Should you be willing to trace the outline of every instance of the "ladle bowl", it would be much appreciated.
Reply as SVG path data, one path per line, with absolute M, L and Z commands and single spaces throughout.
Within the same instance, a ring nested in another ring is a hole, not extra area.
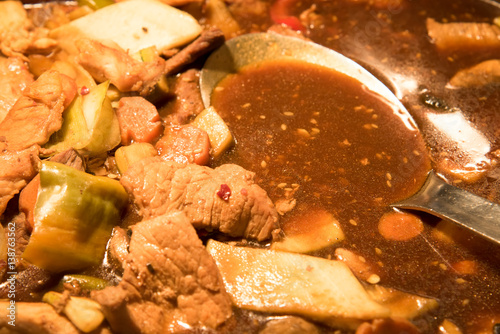
M 356 79 L 368 90 L 382 97 L 391 107 L 408 128 L 418 130 L 417 126 L 409 112 L 388 87 L 368 71 L 352 60 L 335 51 L 314 43 L 297 38 L 285 36 L 273 33 L 257 33 L 243 35 L 228 41 L 211 55 L 205 63 L 200 76 L 200 86 L 203 102 L 206 107 L 211 105 L 212 92 L 222 79 L 248 65 L 270 60 L 289 59 L 298 60 L 330 68 Z M 491 241 L 500 244 L 500 206 L 481 197 L 449 184 L 436 175 L 435 171 L 429 171 L 427 179 L 422 188 L 412 196 L 404 200 L 391 204 L 393 207 L 423 211 L 458 224 Z

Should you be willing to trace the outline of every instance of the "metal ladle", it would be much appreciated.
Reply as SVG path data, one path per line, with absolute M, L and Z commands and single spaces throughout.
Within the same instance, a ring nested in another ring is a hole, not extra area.
M 418 128 L 411 115 L 397 98 L 385 85 L 369 72 L 355 62 L 337 52 L 314 43 L 291 37 L 284 36 L 273 33 L 256 33 L 239 36 L 228 41 L 208 58 L 201 72 L 200 79 L 200 85 L 203 102 L 206 107 L 210 106 L 212 93 L 214 89 L 224 77 L 231 74 L 248 65 L 268 60 L 291 59 L 299 60 L 331 68 L 356 79 L 371 91 L 383 97 L 393 108 L 401 119 L 410 127 Z M 456 223 L 500 245 L 500 206 L 485 199 L 447 183 L 436 175 L 434 171 L 430 171 L 426 181 L 418 192 L 406 199 L 390 205 L 394 207 L 423 211 Z

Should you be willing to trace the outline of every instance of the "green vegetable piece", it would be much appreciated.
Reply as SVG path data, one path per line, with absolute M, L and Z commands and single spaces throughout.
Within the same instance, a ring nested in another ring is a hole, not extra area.
M 72 148 L 79 150 L 86 154 L 95 156 L 110 150 L 117 146 L 121 140 L 119 124 L 118 119 L 111 105 L 111 101 L 107 95 L 109 86 L 109 82 L 105 82 L 91 88 L 88 94 L 76 98 L 63 114 L 64 121 L 61 129 L 52 135 L 45 147 L 49 149 L 53 149 L 59 152 Z
M 44 146 L 47 148 L 56 150 L 57 152 L 61 152 L 71 148 L 79 149 L 83 147 L 82 143 L 89 142 L 90 136 L 83 113 L 82 104 L 82 96 L 78 96 L 64 112 L 63 117 L 64 121 L 60 130 L 55 133 L 51 136 L 49 142 Z
M 116 2 L 113 0 L 78 0 L 77 2 L 78 6 L 87 6 L 92 9 L 95 10 L 97 10 L 107 6 L 110 5 L 114 4 Z
M 100 84 L 90 90 L 89 94 L 85 95 L 82 102 L 83 113 L 90 133 L 90 140 L 82 149 L 92 154 L 103 153 L 116 147 L 121 141 L 120 131 L 118 119 L 112 107 L 110 99 L 106 95 L 109 85 L 108 81 Z
M 64 284 L 68 283 L 72 285 L 78 285 L 82 290 L 86 291 L 101 290 L 105 288 L 111 284 L 107 280 L 91 276 L 78 274 L 69 274 L 63 276 L 59 282 L 55 290 L 60 291 L 64 291 Z
M 111 235 L 112 228 L 119 223 L 121 212 L 127 201 L 127 193 L 118 181 L 104 177 L 94 176 L 77 170 L 59 163 L 44 161 L 40 171 L 40 187 L 34 215 L 35 226 L 29 242 L 23 254 L 24 259 L 41 268 L 54 272 L 58 272 L 83 268 L 101 263 L 105 252 L 107 242 Z

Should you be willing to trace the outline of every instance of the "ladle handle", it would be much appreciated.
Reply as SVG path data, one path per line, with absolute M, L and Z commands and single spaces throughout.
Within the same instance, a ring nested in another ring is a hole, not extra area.
M 431 214 L 454 222 L 492 241 L 500 244 L 500 205 L 489 201 L 481 197 L 454 186 L 450 185 L 440 178 L 434 172 L 430 172 L 425 184 L 416 194 L 409 198 L 391 205 L 398 208 L 413 209 L 426 212 Z

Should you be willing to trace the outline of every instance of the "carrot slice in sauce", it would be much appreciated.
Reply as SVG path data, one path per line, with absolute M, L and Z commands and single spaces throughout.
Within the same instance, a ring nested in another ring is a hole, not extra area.
M 385 238 L 389 240 L 402 241 L 406 241 L 411 239 L 419 235 L 423 231 L 424 227 L 422 222 L 420 218 L 412 214 L 400 212 L 391 212 L 383 215 L 380 220 L 378 226 L 379 233 Z
M 163 128 L 159 114 L 155 106 L 144 98 L 135 96 L 133 97 L 123 97 L 119 102 L 119 106 L 116 112 L 120 126 L 121 140 L 122 145 L 127 145 L 133 142 L 143 142 L 152 143 L 161 135 Z

